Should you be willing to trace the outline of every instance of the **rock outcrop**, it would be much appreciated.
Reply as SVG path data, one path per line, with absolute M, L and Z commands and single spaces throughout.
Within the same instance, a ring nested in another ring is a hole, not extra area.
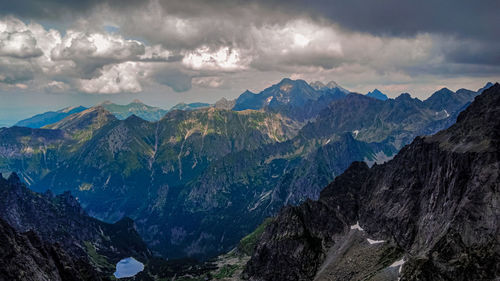
M 149 250 L 135 229 L 133 220 L 125 218 L 114 224 L 105 223 L 88 216 L 74 197 L 68 192 L 55 196 L 49 191 L 43 194 L 36 193 L 28 189 L 20 180 L 16 173 L 12 173 L 6 180 L 0 175 L 0 218 L 19 233 L 34 232 L 30 237 L 35 237 L 39 244 L 50 245 L 59 245 L 64 251 L 64 255 L 68 255 L 75 259 L 87 261 L 97 269 L 107 274 L 114 269 L 113 264 L 125 257 L 133 256 L 139 259 L 146 260 L 152 256 Z
M 87 280 L 91 281 L 109 280 L 103 277 L 84 259 L 76 259 L 67 254 L 65 250 L 58 244 L 51 244 L 42 241 L 34 231 L 23 233 L 18 232 L 2 219 L 0 219 L 0 260 L 0 281 L 82 281 Z
M 308 201 L 299 206 L 284 208 L 264 232 L 243 275 L 252 280 L 497 280 L 500 276 L 500 176 L 500 85 L 497 83 L 475 99 L 471 105 L 458 116 L 457 123 L 448 129 L 427 137 L 417 137 L 411 144 L 406 146 L 389 162 L 369 168 L 364 163 L 356 162 L 323 190 L 318 201 Z

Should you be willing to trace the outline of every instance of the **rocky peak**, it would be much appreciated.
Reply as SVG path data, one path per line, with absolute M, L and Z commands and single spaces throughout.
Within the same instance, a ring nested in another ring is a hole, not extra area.
M 434 93 L 433 95 L 450 95 L 455 93 L 449 89 L 445 87 L 443 88 L 442 88 Z
M 313 90 L 307 82 L 301 79 L 293 80 L 289 78 L 283 78 L 279 83 L 272 86 L 270 87 L 273 88 L 278 89 L 282 92 L 289 93 L 296 90 L 301 90 L 308 89 Z
M 448 129 L 426 139 L 428 141 L 437 141 L 441 143 L 441 147 L 461 152 L 470 151 L 475 151 L 496 150 L 500 144 L 500 124 L 498 121 L 500 118 L 500 84 L 496 83 L 481 94 L 475 98 L 474 102 L 462 112 L 458 115 L 457 122 Z
M 396 96 L 396 100 L 411 100 L 412 98 L 410 94 L 408 93 L 401 93 L 397 98 Z
M 367 96 L 381 100 L 386 100 L 389 98 L 379 90 L 377 89 L 375 89 L 371 92 L 369 92 L 365 95 Z
M 252 92 L 247 89 L 248 90 L 246 90 L 241 94 L 244 95 L 254 95 L 256 94 Z
M 483 87 L 477 90 L 479 91 L 476 92 L 481 93 L 485 90 L 489 88 L 494 85 L 492 82 L 487 82 L 484 87 Z
M 221 109 L 230 110 L 234 107 L 236 100 L 227 100 L 227 99 L 223 97 L 215 103 L 214 107 L 218 109 Z
M 311 82 L 310 85 L 313 89 L 318 90 L 322 90 L 328 87 L 323 83 L 319 81 L 313 81 L 315 82 Z
M 317 90 L 337 89 L 339 89 L 343 91 L 347 91 L 343 88 L 339 85 L 339 84 L 332 80 L 333 81 L 329 81 L 326 85 L 320 81 L 311 82 L 309 85 L 314 89 Z
M 342 88 L 339 84 L 332 80 L 333 81 L 328 82 L 326 85 L 326 87 L 330 89 L 337 88 Z
M 81 112 L 70 115 L 58 122 L 48 126 L 49 128 L 54 129 L 59 129 L 67 131 L 75 131 L 89 129 L 95 130 L 101 127 L 108 122 L 116 120 L 116 117 L 107 110 L 102 106 L 95 106 Z

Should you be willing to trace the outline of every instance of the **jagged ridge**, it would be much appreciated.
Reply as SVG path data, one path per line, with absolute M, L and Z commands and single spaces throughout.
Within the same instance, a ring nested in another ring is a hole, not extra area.
M 500 87 L 498 83 L 478 97 L 458 118 L 457 124 L 431 137 L 418 137 L 409 145 L 403 148 L 393 160 L 383 165 L 376 165 L 370 169 L 363 163 L 353 163 L 349 169 L 324 189 L 318 201 L 308 201 L 297 207 L 284 208 L 264 233 L 245 271 L 246 276 L 253 280 L 396 280 L 399 274 L 391 269 L 391 263 L 403 258 L 405 262 L 398 280 L 494 280 L 500 276 L 499 205 L 500 199 L 498 194 L 500 158 L 498 142 L 500 119 Z M 352 233 L 360 230 L 364 228 L 363 235 L 382 242 L 375 245 L 361 241 L 352 242 Z M 346 261 L 363 264 L 376 263 L 374 267 L 347 267 Z M 388 247 L 374 256 L 367 255 L 378 247 Z M 359 230 L 349 228 L 357 224 Z

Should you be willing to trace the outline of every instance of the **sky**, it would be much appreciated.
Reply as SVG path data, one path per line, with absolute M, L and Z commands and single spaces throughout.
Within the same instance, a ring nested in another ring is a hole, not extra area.
M 244 1 L 234 0 L 205 1 L 199 0 L 44 0 L 0 1 L 0 126 L 9 125 L 20 119 L 48 110 L 53 110 L 72 105 L 92 106 L 107 99 L 123 105 L 137 98 L 150 105 L 168 108 L 179 102 L 214 102 L 222 97 L 233 99 L 247 89 L 258 92 L 286 77 L 309 81 L 336 82 L 348 90 L 364 93 L 377 88 L 392 98 L 405 91 L 423 100 L 441 87 L 477 89 L 489 81 L 500 81 L 500 1 L 428 0 L 413 1 L 401 0 L 319 0 L 315 1 L 281 0 Z

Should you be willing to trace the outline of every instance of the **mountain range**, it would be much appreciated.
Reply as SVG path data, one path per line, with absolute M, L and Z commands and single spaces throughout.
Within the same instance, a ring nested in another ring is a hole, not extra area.
M 98 107 L 102 107 L 113 115 L 118 119 L 123 120 L 133 115 L 145 120 L 154 122 L 159 120 L 168 112 L 174 110 L 194 110 L 212 106 L 207 103 L 180 103 L 174 106 L 169 110 L 164 109 L 147 105 L 135 98 L 132 102 L 126 105 L 121 105 L 113 103 L 109 101 L 105 101 L 95 106 Z M 34 128 L 41 128 L 56 123 L 73 114 L 81 112 L 88 109 L 88 108 L 81 106 L 69 107 L 56 111 L 51 111 L 39 114 L 29 118 L 17 122 L 14 126 Z
M 235 101 L 233 110 L 227 110 L 233 102 L 221 101 L 218 106 L 191 110 L 175 110 L 167 112 L 159 121 L 149 122 L 133 115 L 121 120 L 101 105 L 71 115 L 42 129 L 20 127 L 0 128 L 0 171 L 15 171 L 34 191 L 43 192 L 49 189 L 58 195 L 68 191 L 77 198 L 88 214 L 108 222 L 115 222 L 126 216 L 135 220 L 139 233 L 152 250 L 167 258 L 195 257 L 204 259 L 229 250 L 263 221 L 265 217 L 275 215 L 283 205 L 296 205 L 308 199 L 318 199 L 322 188 L 343 172 L 354 161 L 364 161 L 370 165 L 387 161 L 418 135 L 431 134 L 448 127 L 454 123 L 458 114 L 482 91 L 439 91 L 423 102 L 404 94 L 395 99 L 383 101 L 346 91 L 335 83 L 310 85 L 301 80 L 285 79 L 257 94 L 245 92 Z
M 323 189 L 318 201 L 309 200 L 297 206 L 287 206 L 267 225 L 243 274 L 246 280 L 262 280 L 497 280 L 500 275 L 499 203 L 500 127 L 500 84 L 497 83 L 479 96 L 458 116 L 456 124 L 431 136 L 418 137 L 405 147 L 391 160 L 384 164 L 369 167 L 363 162 L 355 162 L 341 175 Z
M 34 128 L 40 128 L 46 125 L 50 124 L 55 123 L 74 113 L 78 113 L 87 109 L 81 105 L 76 107 L 69 107 L 56 111 L 51 111 L 36 115 L 27 119 L 22 120 L 16 123 L 15 126 Z

